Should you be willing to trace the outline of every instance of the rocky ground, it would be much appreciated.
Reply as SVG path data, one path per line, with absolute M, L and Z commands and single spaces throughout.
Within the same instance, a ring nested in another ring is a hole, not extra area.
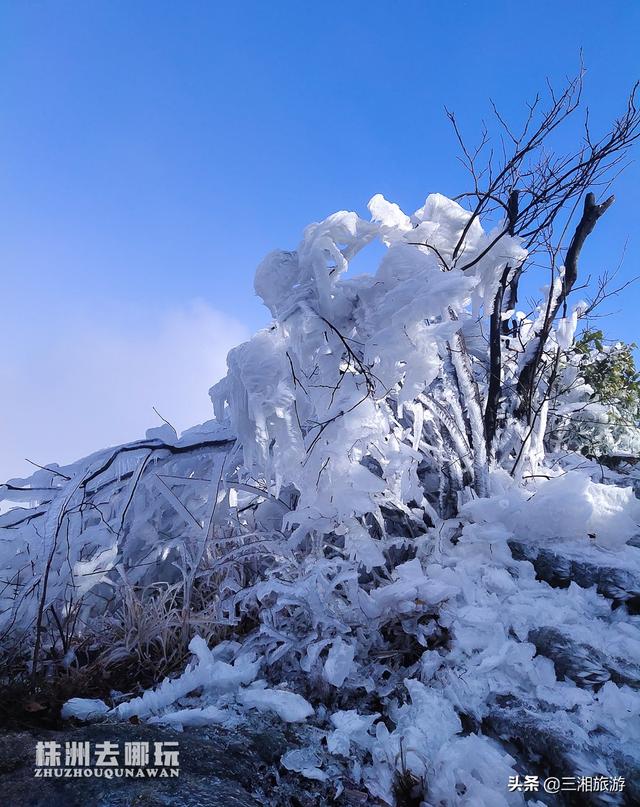
M 63 730 L 31 730 L 5 733 L 0 737 L 0 803 L 5 807 L 182 807 L 308 807 L 328 804 L 340 807 L 358 807 L 375 803 L 357 788 L 347 789 L 334 801 L 335 788 L 329 783 L 314 782 L 287 771 L 280 764 L 280 756 L 296 742 L 296 730 L 282 724 L 262 721 L 261 725 L 249 726 L 231 731 L 215 728 L 185 730 L 181 733 L 151 725 L 126 723 L 116 724 L 104 723 L 80 726 Z M 43 779 L 34 777 L 36 741 L 70 741 L 111 742 L 179 740 L 180 774 L 178 778 L 154 779 L 111 779 L 97 778 Z

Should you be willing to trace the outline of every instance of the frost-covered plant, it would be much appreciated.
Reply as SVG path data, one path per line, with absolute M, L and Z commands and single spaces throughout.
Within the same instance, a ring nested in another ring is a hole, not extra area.
M 549 439 L 557 445 L 563 445 L 589 456 L 601 457 L 632 456 L 640 454 L 640 375 L 636 369 L 633 354 L 636 345 L 617 342 L 607 344 L 601 331 L 586 330 L 576 341 L 573 347 L 565 353 L 557 385 L 557 404 L 553 413 Z
M 544 455 L 545 418 L 528 428 L 507 396 L 500 402 L 504 426 L 488 444 L 485 422 L 490 386 L 490 356 L 484 335 L 485 319 L 506 266 L 520 264 L 528 257 L 518 238 L 498 229 L 485 233 L 477 216 L 437 193 L 410 217 L 378 195 L 370 203 L 371 221 L 343 211 L 309 227 L 297 252 L 272 252 L 258 268 L 255 286 L 274 316 L 272 325 L 229 354 L 229 374 L 211 390 L 217 422 L 178 439 L 168 426 L 152 431 L 144 441 L 101 453 L 73 466 L 38 470 L 31 479 L 8 485 L 7 496 L 43 502 L 26 511 L 12 510 L 0 517 L 9 541 L 5 546 L 4 631 L 35 631 L 34 662 L 38 661 L 42 644 L 55 647 L 55 622 L 81 599 L 83 622 L 121 600 L 120 578 L 108 572 L 120 566 L 127 585 L 142 586 L 160 580 L 175 586 L 186 609 L 204 577 L 217 579 L 212 620 L 233 625 L 246 616 L 260 621 L 260 632 L 251 639 L 270 662 L 293 656 L 311 669 L 326 653 L 325 675 L 337 680 L 354 649 L 340 636 L 375 619 L 381 631 L 386 621 L 380 583 L 392 583 L 399 567 L 419 581 L 420 571 L 409 564 L 416 551 L 410 538 L 459 511 L 464 503 L 489 494 L 489 471 L 497 462 L 518 475 L 535 472 Z M 545 319 L 520 320 L 518 340 L 505 336 L 504 383 L 526 366 Z M 348 278 L 349 261 L 378 237 L 388 248 L 375 274 Z M 454 251 L 463 236 L 465 265 L 457 266 Z M 548 408 L 547 383 L 542 382 L 535 398 Z M 555 329 L 548 338 L 552 346 L 560 343 Z M 423 629 L 416 625 L 410 633 L 420 639 Z M 278 625 L 286 615 L 286 632 Z M 185 627 L 184 645 L 192 632 Z
M 636 425 L 640 419 L 640 374 L 636 367 L 633 352 L 638 346 L 634 343 L 615 342 L 607 345 L 602 330 L 586 330 L 576 342 L 574 350 L 584 356 L 580 369 L 585 382 L 593 389 L 593 398 L 602 404 L 614 406 L 620 412 L 620 417 Z

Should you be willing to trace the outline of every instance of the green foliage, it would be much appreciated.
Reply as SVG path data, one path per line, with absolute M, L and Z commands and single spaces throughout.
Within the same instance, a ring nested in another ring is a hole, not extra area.
M 580 367 L 580 372 L 585 381 L 594 390 L 593 399 L 603 404 L 614 407 L 618 412 L 617 417 L 628 422 L 637 423 L 640 418 L 640 373 L 636 367 L 633 352 L 636 347 L 635 343 L 617 343 L 610 345 L 605 344 L 605 339 L 601 330 L 586 330 L 575 344 L 576 352 L 583 355 Z

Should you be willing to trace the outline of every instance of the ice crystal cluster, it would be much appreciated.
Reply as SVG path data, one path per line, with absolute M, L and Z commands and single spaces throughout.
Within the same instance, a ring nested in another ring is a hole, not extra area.
M 502 335 L 502 390 L 495 438 L 487 443 L 484 422 L 489 382 L 488 321 L 504 267 L 520 265 L 527 256 L 517 238 L 489 231 L 455 202 L 435 193 L 411 217 L 379 195 L 370 200 L 370 220 L 342 211 L 308 227 L 297 251 L 273 251 L 258 267 L 254 286 L 273 316 L 272 324 L 229 353 L 227 375 L 211 389 L 215 419 L 178 437 L 168 425 L 149 432 L 144 440 L 97 453 L 68 467 L 51 466 L 5 486 L 5 498 L 23 504 L 0 515 L 1 625 L 4 641 L 27 648 L 32 663 L 46 665 L 59 653 L 53 619 L 75 614 L 85 628 L 113 623 L 126 591 L 162 582 L 178 591 L 193 659 L 181 675 L 119 702 L 69 701 L 66 716 L 138 718 L 179 727 L 210 724 L 235 726 L 252 710 L 272 712 L 284 721 L 308 724 L 308 744 L 284 754 L 283 767 L 332 786 L 337 800 L 347 780 L 366 790 L 373 804 L 395 804 L 408 790 L 426 805 L 523 805 L 526 794 L 506 788 L 510 776 L 535 773 L 564 776 L 619 775 L 632 781 L 640 763 L 640 560 L 638 478 L 630 462 L 613 472 L 569 449 L 557 424 L 579 407 L 582 419 L 592 404 L 602 423 L 602 405 L 590 402 L 571 351 L 581 311 L 579 303 L 554 325 L 545 348 L 562 354 L 552 396 L 542 376 L 528 420 L 519 415 L 514 384 L 536 346 L 549 298 L 531 316 L 509 311 L 517 327 Z M 375 273 L 350 276 L 349 261 L 376 239 L 387 247 Z M 622 803 L 625 794 L 589 794 L 594 803 Z M 562 277 L 545 294 L 558 295 Z M 75 664 L 72 645 L 63 663 Z M 126 642 L 110 654 L 127 654 Z M 199 616 L 188 621 L 197 600 Z

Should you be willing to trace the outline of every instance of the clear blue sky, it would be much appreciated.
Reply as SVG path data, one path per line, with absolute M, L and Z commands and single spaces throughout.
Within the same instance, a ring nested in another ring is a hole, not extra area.
M 464 129 L 474 135 L 492 97 L 508 119 L 516 121 L 547 76 L 557 82 L 577 69 L 580 47 L 588 70 L 585 95 L 596 131 L 621 110 L 630 86 L 640 73 L 640 4 L 636 2 L 416 2 L 208 2 L 15 0 L 0 7 L 0 253 L 3 387 L 0 414 L 0 477 L 26 455 L 43 462 L 99 447 L 105 442 L 133 438 L 154 421 L 152 403 L 182 427 L 208 416 L 207 388 L 222 371 L 224 354 L 231 344 L 265 322 L 266 315 L 251 289 L 254 267 L 269 249 L 296 246 L 303 226 L 339 208 L 365 212 L 368 199 L 379 191 L 411 213 L 432 190 L 452 195 L 467 188 L 443 105 L 455 110 Z M 584 270 L 595 272 L 617 265 L 628 237 L 623 276 L 639 273 L 640 172 L 635 164 L 616 183 L 617 203 L 601 223 L 585 250 Z M 614 336 L 635 339 L 640 290 L 635 287 L 615 307 L 624 311 L 605 323 Z M 142 378 L 132 357 L 126 370 L 118 370 L 118 351 L 129 352 L 148 367 Z M 173 397 L 162 398 L 167 384 L 175 388 Z M 184 350 L 194 354 L 187 370 Z M 194 394 L 198 403 L 182 406 Z

